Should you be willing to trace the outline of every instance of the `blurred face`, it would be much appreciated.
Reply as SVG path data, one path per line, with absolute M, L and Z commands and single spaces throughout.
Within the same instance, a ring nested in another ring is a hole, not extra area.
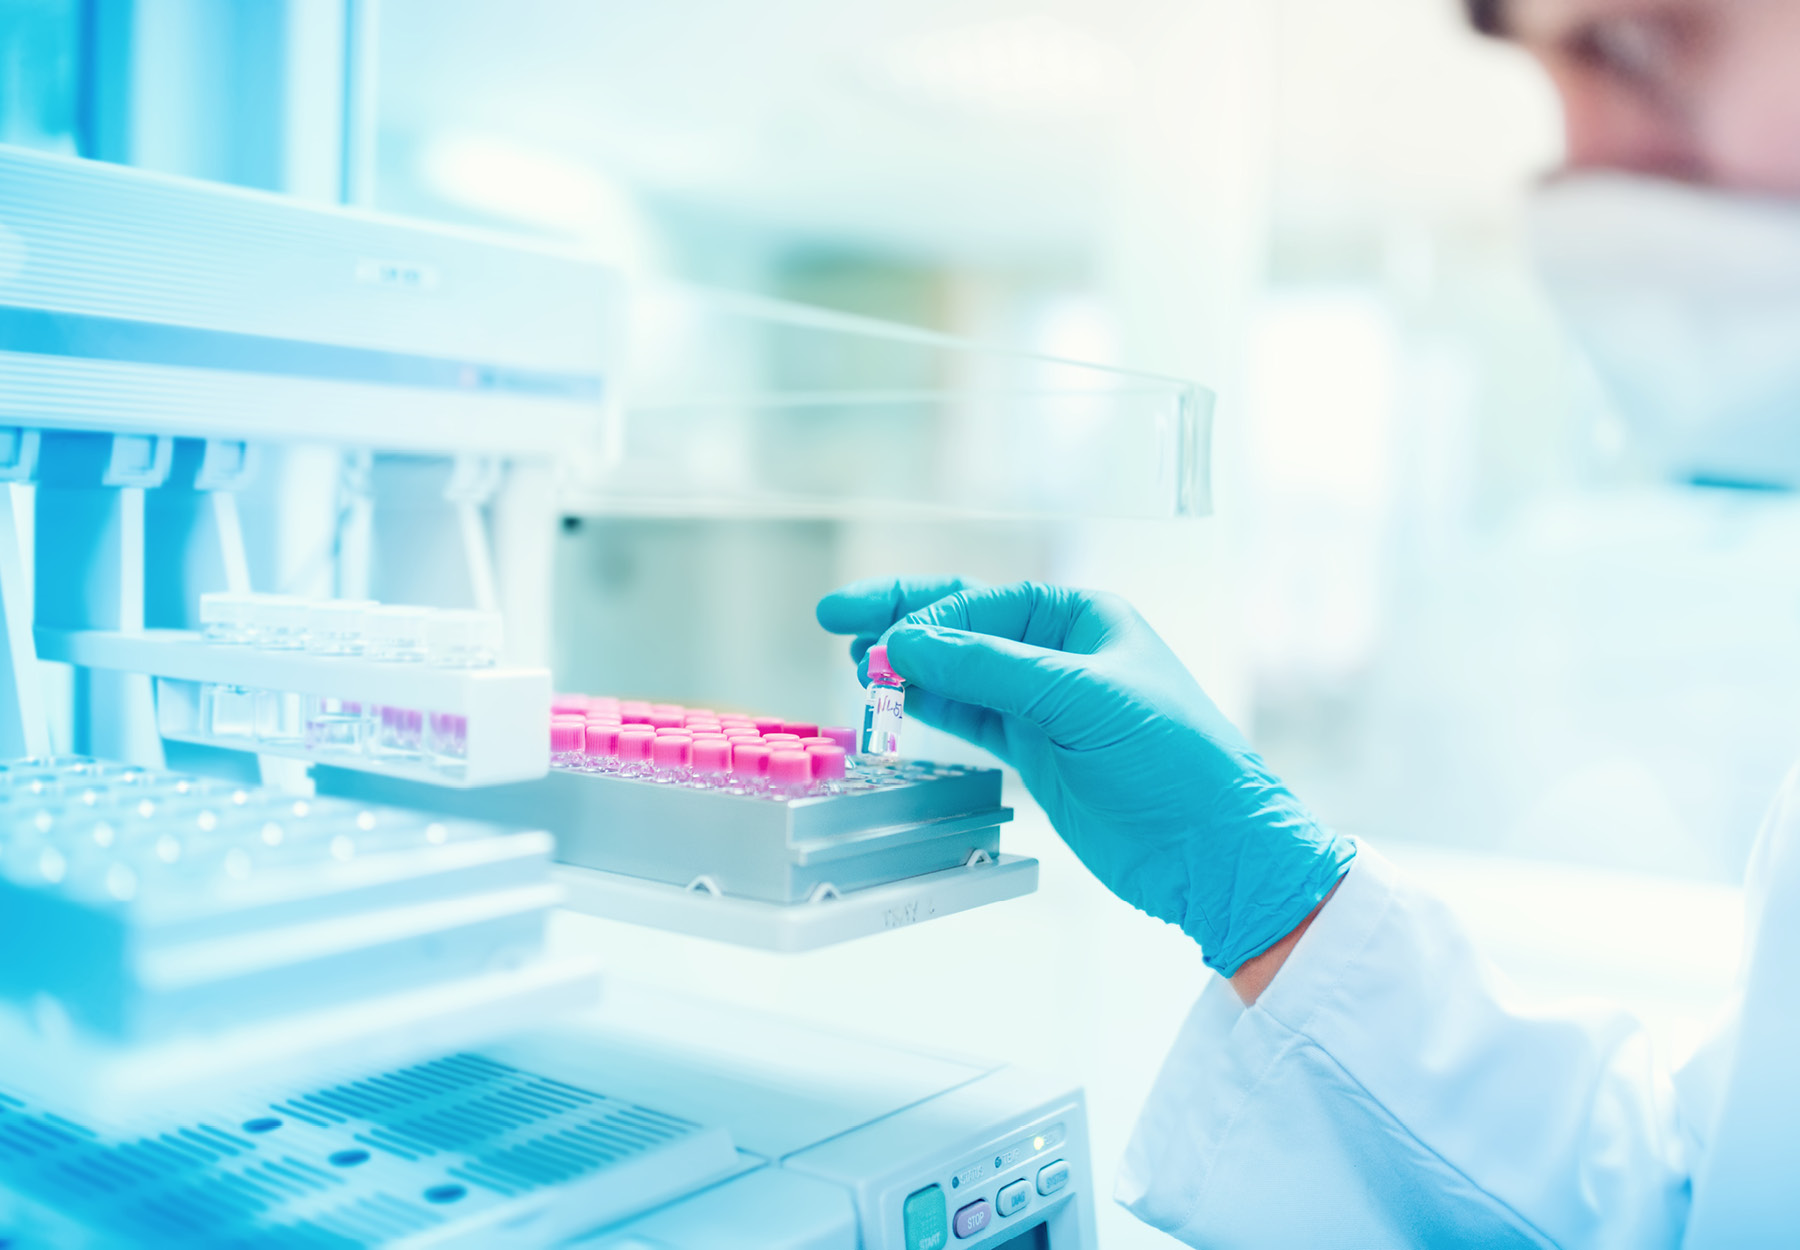
M 1531 52 L 1546 68 L 1564 104 L 1568 166 L 1573 169 L 1611 169 L 1671 178 L 1734 190 L 1800 197 L 1800 0 L 1502 0 L 1500 20 L 1505 34 Z

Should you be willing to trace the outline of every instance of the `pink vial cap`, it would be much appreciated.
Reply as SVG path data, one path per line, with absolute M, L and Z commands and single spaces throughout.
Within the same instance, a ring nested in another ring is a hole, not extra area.
M 553 713 L 572 713 L 585 714 L 590 704 L 588 696 L 577 694 L 557 694 L 552 698 L 551 708 Z
M 769 718 L 757 717 L 751 721 L 758 733 L 767 734 L 782 731 L 782 721 L 778 718 Z
M 770 758 L 772 753 L 768 747 L 758 744 L 733 744 L 732 749 L 732 770 L 734 774 L 747 777 L 766 775 L 768 771 Z
M 868 671 L 870 677 L 883 676 L 897 676 L 889 663 L 887 646 L 878 644 L 870 647 L 867 653 Z
M 821 735 L 848 752 L 853 751 L 856 744 L 856 733 L 853 729 L 846 727 L 828 727 L 821 728 Z
M 801 740 L 800 735 L 786 732 L 764 733 L 763 740 L 769 744 L 799 744 Z
M 685 767 L 691 762 L 693 745 L 692 740 L 686 737 L 668 736 L 658 736 L 653 740 L 651 758 L 653 765 L 658 768 L 671 769 Z
M 661 729 L 668 728 L 680 728 L 682 724 L 681 714 L 661 711 L 653 711 L 644 718 L 648 724 L 655 728 Z
M 550 748 L 553 754 L 562 754 L 580 752 L 584 750 L 585 742 L 585 725 L 579 720 L 553 720 L 550 733 Z
M 617 746 L 617 752 L 620 759 L 628 761 L 641 761 L 649 759 L 654 735 L 638 729 L 625 729 L 620 734 Z
M 729 736 L 722 731 L 692 730 L 691 735 L 695 741 L 710 740 L 722 742 L 730 741 Z
M 654 726 L 652 731 L 656 737 L 671 736 L 678 736 L 691 737 L 691 731 L 681 726 Z
M 809 746 L 807 753 L 811 760 L 813 778 L 820 781 L 842 779 L 846 773 L 846 752 L 841 748 L 834 745 Z
M 648 702 L 640 700 L 623 700 L 618 704 L 621 712 L 634 715 L 646 715 L 653 709 Z
M 782 732 L 793 734 L 803 739 L 818 736 L 820 727 L 815 723 L 805 722 L 783 722 Z
M 771 782 L 778 785 L 801 785 L 809 783 L 812 778 L 812 762 L 808 753 L 802 750 L 776 750 L 770 754 L 768 769 Z
M 621 732 L 619 727 L 598 724 L 591 721 L 586 725 L 585 738 L 585 754 L 590 758 L 605 758 L 617 755 L 619 738 Z
M 692 764 L 696 770 L 708 773 L 725 773 L 730 770 L 732 754 L 732 746 L 724 740 L 695 739 L 692 750 Z

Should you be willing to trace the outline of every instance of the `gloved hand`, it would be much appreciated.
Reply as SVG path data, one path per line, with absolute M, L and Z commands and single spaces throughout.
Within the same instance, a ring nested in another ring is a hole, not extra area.
M 1145 912 L 1177 925 L 1198 942 L 1209 965 L 1226 977 L 1293 930 L 1331 892 L 1355 853 L 1352 842 L 1325 829 L 1265 766 L 1157 635 L 1128 604 L 1114 596 L 1028 583 L 983 589 L 959 580 L 863 580 L 823 598 L 816 612 L 826 630 L 853 635 L 852 656 L 859 661 L 884 634 L 891 666 L 908 682 L 907 713 L 987 749 L 1016 769 L 1065 841 L 1111 891 Z

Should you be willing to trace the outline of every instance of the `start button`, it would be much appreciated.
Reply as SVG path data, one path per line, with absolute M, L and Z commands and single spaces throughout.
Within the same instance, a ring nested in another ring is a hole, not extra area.
M 946 1202 L 942 1189 L 936 1184 L 912 1193 L 903 1203 L 903 1250 L 943 1250 L 949 1239 L 949 1225 Z

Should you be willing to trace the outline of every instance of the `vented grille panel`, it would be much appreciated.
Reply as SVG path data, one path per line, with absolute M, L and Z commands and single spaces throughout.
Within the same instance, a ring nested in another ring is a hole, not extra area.
M 326 1248 L 386 1244 L 464 1221 L 475 1227 L 503 1214 L 500 1209 L 544 1188 L 580 1183 L 618 1165 L 683 1143 L 703 1130 L 690 1122 L 473 1055 L 458 1055 L 151 1134 L 119 1141 L 0 1094 L 0 1184 L 90 1230 L 126 1243 L 216 1247 Z

